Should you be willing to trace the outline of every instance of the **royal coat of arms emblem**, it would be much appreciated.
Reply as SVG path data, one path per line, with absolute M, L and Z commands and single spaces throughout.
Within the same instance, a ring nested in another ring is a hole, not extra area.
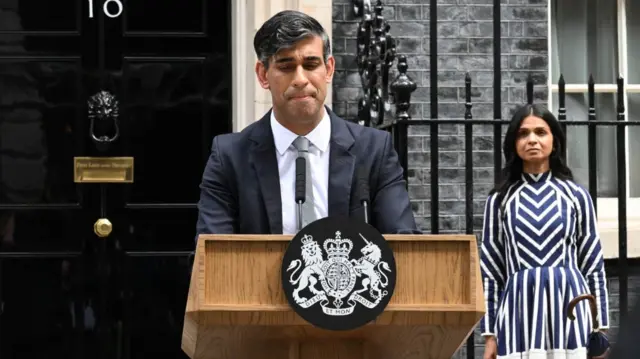
M 389 248 L 385 256 L 381 247 L 387 245 L 383 238 L 369 225 L 358 222 L 358 227 L 366 227 L 366 231 L 359 230 L 351 225 L 348 230 L 357 236 L 356 238 L 347 237 L 342 229 L 334 230 L 331 236 L 323 236 L 323 231 L 314 231 L 312 227 L 299 234 L 299 242 L 292 241 L 292 245 L 299 243 L 298 255 L 295 259 L 288 250 L 283 268 L 283 284 L 292 305 L 298 313 L 314 324 L 327 328 L 322 322 L 331 322 L 330 329 L 350 329 L 355 326 L 363 325 L 376 317 L 384 308 L 390 299 L 395 283 L 395 262 Z M 322 228 L 325 232 L 328 227 L 333 227 L 325 224 Z M 316 306 L 320 311 L 312 310 Z

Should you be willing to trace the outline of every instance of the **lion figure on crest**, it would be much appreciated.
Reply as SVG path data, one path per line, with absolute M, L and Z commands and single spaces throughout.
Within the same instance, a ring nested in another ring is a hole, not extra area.
M 301 248 L 302 255 L 302 259 L 304 263 L 304 268 L 297 278 L 293 279 L 295 274 L 302 266 L 302 263 L 300 259 L 293 260 L 287 268 L 287 272 L 293 269 L 294 270 L 290 277 L 290 283 L 294 285 L 299 285 L 294 289 L 293 294 L 294 300 L 298 303 L 306 302 L 306 298 L 300 296 L 299 293 L 302 289 L 308 288 L 315 295 L 322 293 L 323 291 L 316 289 L 315 286 L 324 276 L 321 267 L 324 261 L 321 248 L 317 242 L 309 235 L 305 235 L 302 240 L 303 244 Z M 317 274 L 319 278 L 313 277 Z
M 389 293 L 381 290 L 380 285 L 384 288 L 388 285 L 388 278 L 382 270 L 383 269 L 389 272 L 392 272 L 387 262 L 381 260 L 382 255 L 379 247 L 375 244 L 367 240 L 361 235 L 360 235 L 366 244 L 361 250 L 363 257 L 357 260 L 353 259 L 351 261 L 358 276 L 363 275 L 366 277 L 362 280 L 362 288 L 354 292 L 360 294 L 368 289 L 372 298 L 377 299 Z M 385 277 L 383 282 L 380 277 Z

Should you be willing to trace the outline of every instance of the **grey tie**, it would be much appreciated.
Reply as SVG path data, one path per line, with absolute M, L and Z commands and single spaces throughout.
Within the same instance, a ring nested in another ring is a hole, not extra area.
M 300 136 L 294 140 L 293 145 L 298 150 L 298 157 L 302 157 L 305 158 L 306 168 L 305 172 L 306 174 L 306 178 L 305 201 L 302 206 L 302 223 L 303 227 L 316 220 L 316 217 L 314 207 L 314 202 L 312 186 L 311 168 L 309 158 L 309 140 L 304 137 Z

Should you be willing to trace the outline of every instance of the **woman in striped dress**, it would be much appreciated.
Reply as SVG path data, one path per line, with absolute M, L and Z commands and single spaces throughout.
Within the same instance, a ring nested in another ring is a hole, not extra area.
M 587 359 L 586 343 L 593 324 L 586 300 L 576 305 L 574 321 L 568 319 L 566 309 L 569 301 L 580 294 L 590 293 L 596 296 L 599 310 L 598 319 L 602 329 L 607 328 L 609 323 L 608 311 L 609 307 L 603 256 L 592 199 L 587 190 L 573 181 L 571 171 L 563 162 L 566 140 L 559 123 L 550 111 L 537 105 L 526 105 L 516 112 L 506 133 L 503 148 L 506 164 L 503 173 L 503 181 L 490 194 L 486 202 L 481 247 L 481 268 L 487 313 L 479 325 L 486 342 L 484 359 L 503 358 L 554 359 Z

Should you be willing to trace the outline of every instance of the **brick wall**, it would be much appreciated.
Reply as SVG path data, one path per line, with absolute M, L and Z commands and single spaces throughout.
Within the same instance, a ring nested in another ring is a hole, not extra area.
M 493 0 L 438 0 L 438 112 L 441 119 L 462 119 L 464 115 L 464 76 L 469 71 L 472 81 L 473 118 L 478 119 L 493 119 Z M 546 103 L 548 90 L 546 85 L 548 66 L 547 41 L 547 0 L 502 0 L 501 23 L 502 33 L 501 60 L 503 119 L 509 119 L 515 107 L 525 102 L 525 82 L 529 74 L 535 82 L 534 102 Z M 430 8 L 426 0 L 386 0 L 383 14 L 390 24 L 392 35 L 397 39 L 398 53 L 407 55 L 409 62 L 409 74 L 418 86 L 412 97 L 412 115 L 414 119 L 430 119 L 429 32 Z M 464 206 L 464 127 L 455 125 L 441 125 L 439 131 L 439 200 L 440 233 L 465 231 Z M 337 62 L 333 101 L 334 111 L 347 119 L 355 119 L 361 88 L 355 59 L 356 41 L 355 36 L 359 19 L 353 17 L 350 0 L 333 0 L 333 38 L 334 52 Z M 410 194 L 417 220 L 424 230 L 430 230 L 430 140 L 428 127 L 411 127 L 409 140 Z M 493 128 L 489 126 L 475 125 L 473 143 L 475 231 L 481 230 L 482 210 L 486 196 L 493 183 Z M 617 278 L 610 278 L 612 317 L 612 325 L 618 324 L 618 308 Z M 634 302 L 640 283 L 639 277 L 631 277 L 630 282 L 630 305 Z M 476 335 L 475 358 L 482 358 L 483 345 L 482 338 Z M 462 347 L 454 358 L 466 358 L 466 346 Z
M 469 71 L 472 81 L 473 117 L 479 119 L 493 119 L 493 11 L 492 0 L 440 0 L 438 10 L 438 117 L 445 119 L 462 119 L 464 115 L 464 76 Z M 527 76 L 531 74 L 536 84 L 535 95 L 537 101 L 546 101 L 547 55 L 547 17 L 546 0 L 511 0 L 509 5 L 503 0 L 502 19 L 502 97 L 504 118 L 509 118 L 514 107 L 525 101 L 525 84 Z M 407 55 L 409 62 L 409 74 L 418 86 L 412 97 L 412 116 L 417 119 L 430 119 L 429 56 L 429 5 L 420 0 L 390 0 L 385 2 L 384 15 L 391 25 L 391 32 L 397 40 L 397 53 Z M 442 125 L 439 129 L 439 148 L 440 232 L 444 233 L 464 231 L 464 202 L 460 201 L 464 193 L 464 158 L 463 125 Z M 333 0 L 333 42 L 337 64 L 333 103 L 336 113 L 350 119 L 356 118 L 358 97 L 362 92 L 355 59 L 357 19 L 353 17 L 350 0 Z M 409 140 L 410 192 L 416 214 L 423 229 L 429 230 L 430 140 L 428 127 L 411 127 Z M 474 127 L 474 186 L 476 201 L 476 212 L 480 213 L 484 199 L 493 182 L 493 145 L 492 127 L 479 125 Z

